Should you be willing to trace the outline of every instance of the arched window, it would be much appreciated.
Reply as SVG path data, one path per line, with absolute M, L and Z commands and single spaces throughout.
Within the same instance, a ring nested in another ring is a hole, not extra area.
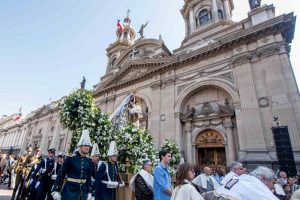
M 205 10 L 200 11 L 199 16 L 199 25 L 203 25 L 207 23 L 209 20 L 209 13 L 207 9 L 203 9 Z
M 126 32 L 124 32 L 124 38 L 127 39 L 128 33 Z
M 111 66 L 113 66 L 115 64 L 116 58 L 113 58 L 111 61 Z
M 218 9 L 218 15 L 220 20 L 224 20 L 223 11 L 220 9 Z

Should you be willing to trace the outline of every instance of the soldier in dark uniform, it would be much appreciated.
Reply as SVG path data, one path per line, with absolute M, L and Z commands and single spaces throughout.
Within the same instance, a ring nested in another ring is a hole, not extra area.
M 97 171 L 100 166 L 101 162 L 100 159 L 100 154 L 99 150 L 98 145 L 96 142 L 95 144 L 93 144 L 92 152 L 91 153 L 91 158 L 93 163 L 92 178 L 94 183 L 94 180 L 96 176 Z
M 90 199 L 92 190 L 91 185 L 91 177 L 92 169 L 93 165 L 91 159 L 87 157 L 87 156 L 92 145 L 89 136 L 89 130 L 83 130 L 80 140 L 77 146 L 79 147 L 79 151 L 75 152 L 75 155 L 68 155 L 59 173 L 58 174 L 52 190 L 52 195 L 54 200 L 60 199 L 65 200 L 83 200 Z M 66 178 L 66 182 L 63 184 L 65 178 Z
M 54 183 L 57 177 L 57 173 L 58 174 L 61 167 L 64 161 L 64 155 L 65 154 L 61 153 L 57 155 L 57 160 L 54 164 L 54 166 L 50 174 L 51 174 L 51 181 L 50 179 L 49 184 L 47 192 L 47 200 L 53 200 L 53 198 L 51 194 L 51 190 Z
M 99 168 L 93 187 L 93 195 L 95 198 L 95 200 L 116 200 L 116 188 L 120 187 L 124 187 L 125 185 L 120 176 L 119 173 L 117 162 L 117 154 L 118 154 L 115 143 L 116 142 L 112 141 L 109 148 L 108 155 L 108 162 L 106 163 L 102 163 Z
M 43 159 L 42 159 L 40 163 L 35 170 L 32 175 L 32 178 L 37 180 L 36 185 L 35 183 L 36 194 L 35 199 L 45 199 L 47 192 L 50 180 L 51 180 L 51 176 L 50 175 L 52 170 L 54 166 L 55 149 L 54 148 L 50 148 L 49 150 L 48 148 L 48 157 L 46 157 Z M 40 177 L 36 178 L 36 176 L 38 173 Z

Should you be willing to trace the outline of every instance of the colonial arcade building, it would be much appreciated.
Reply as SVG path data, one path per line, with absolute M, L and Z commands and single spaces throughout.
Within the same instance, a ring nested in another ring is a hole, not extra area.
M 134 91 L 139 98 L 143 113 L 140 124 L 150 130 L 157 146 L 161 145 L 165 138 L 171 138 L 176 140 L 180 146 L 183 156 L 188 162 L 202 166 L 210 166 L 214 168 L 222 168 L 234 160 L 242 161 L 250 168 L 259 163 L 267 164 L 272 167 L 276 166 L 277 159 L 271 127 L 273 126 L 273 116 L 278 116 L 281 125 L 288 126 L 291 144 L 298 169 L 300 169 L 300 104 L 299 93 L 289 58 L 290 44 L 294 36 L 295 18 L 292 13 L 276 16 L 274 5 L 263 5 L 252 9 L 248 14 L 247 18 L 239 22 L 232 21 L 232 12 L 234 5 L 233 0 L 186 0 L 180 12 L 185 22 L 185 36 L 180 47 L 172 52 L 166 47 L 162 38 L 156 39 L 144 37 L 142 28 L 141 35 L 138 39 L 129 15 L 124 20 L 124 30 L 116 29 L 117 40 L 107 48 L 107 67 L 106 73 L 95 87 L 94 96 L 96 103 L 103 111 L 112 112 L 123 100 L 129 92 Z

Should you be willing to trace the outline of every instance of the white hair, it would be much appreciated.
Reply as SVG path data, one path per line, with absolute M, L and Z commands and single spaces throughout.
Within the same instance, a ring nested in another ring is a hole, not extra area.
M 237 167 L 243 167 L 242 163 L 235 161 L 233 162 L 229 165 L 230 170 L 232 170 Z
M 272 180 L 276 179 L 276 176 L 273 170 L 267 167 L 263 166 L 260 166 L 258 167 L 248 175 L 254 176 L 260 179 L 262 179 L 262 177 L 264 177 L 268 180 Z

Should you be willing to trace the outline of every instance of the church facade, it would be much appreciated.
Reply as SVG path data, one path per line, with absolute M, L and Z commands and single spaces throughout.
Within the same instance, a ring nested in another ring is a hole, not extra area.
M 247 167 L 251 168 L 261 163 L 274 167 L 278 161 L 272 133 L 273 117 L 277 116 L 281 125 L 288 126 L 290 139 L 298 170 L 300 169 L 300 101 L 298 89 L 289 58 L 290 44 L 294 36 L 295 18 L 292 13 L 275 16 L 275 8 L 271 5 L 255 6 L 248 14 L 247 18 L 239 22 L 233 22 L 231 18 L 234 5 L 232 0 L 186 0 L 181 12 L 184 19 L 186 35 L 180 47 L 172 52 L 166 47 L 162 38 L 156 39 L 145 38 L 143 34 L 143 26 L 140 31 L 141 35 L 138 40 L 129 16 L 124 19 L 124 29 L 117 28 L 116 33 L 118 39 L 107 48 L 108 63 L 106 73 L 95 87 L 94 96 L 97 105 L 105 112 L 113 112 L 129 92 L 134 92 L 139 97 L 143 115 L 140 119 L 140 125 L 150 130 L 156 145 L 160 146 L 166 137 L 178 141 L 183 157 L 189 162 L 201 166 L 210 166 L 214 168 L 222 168 L 232 161 L 237 160 L 245 163 Z

